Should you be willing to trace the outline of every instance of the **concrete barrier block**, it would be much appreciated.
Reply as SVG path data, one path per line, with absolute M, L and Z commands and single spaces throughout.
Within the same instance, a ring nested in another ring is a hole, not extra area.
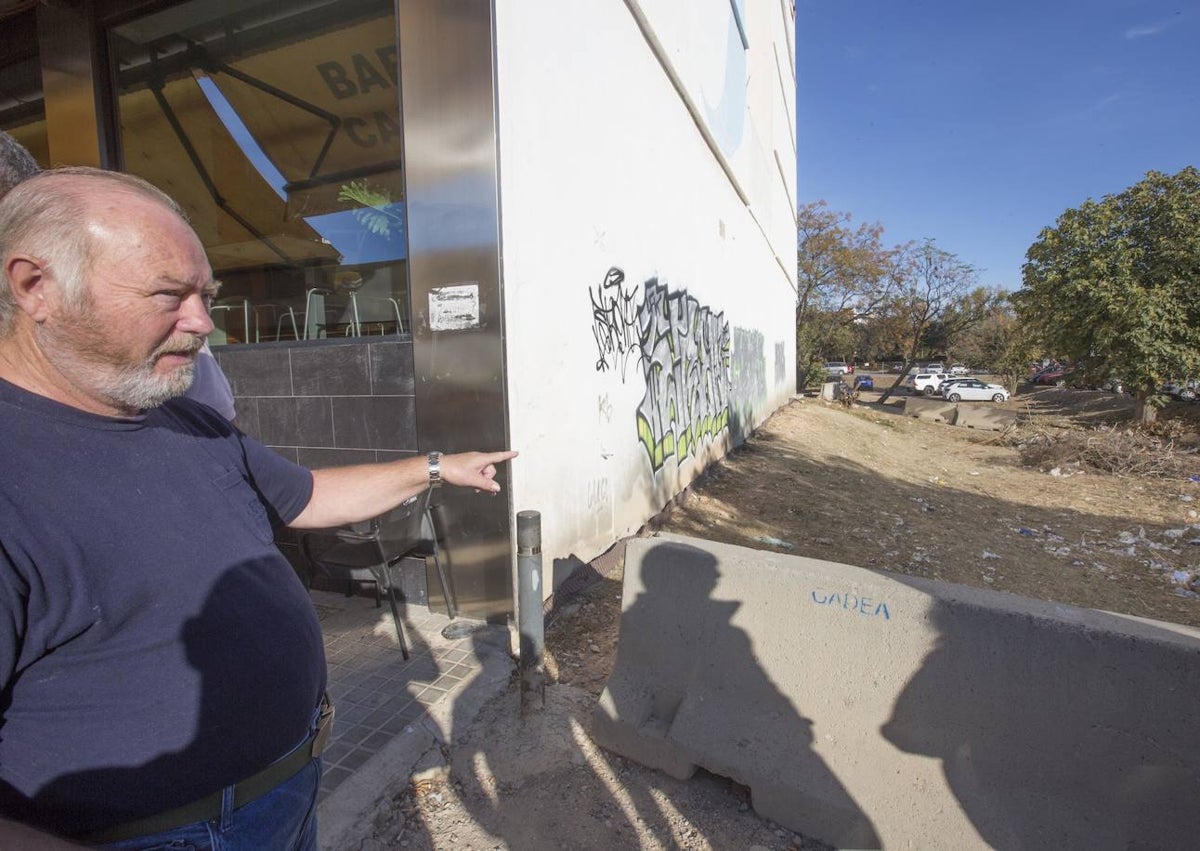
M 999 431 L 1015 426 L 1020 414 L 1016 411 L 993 407 L 988 407 L 987 403 L 971 404 L 959 404 L 957 420 L 955 424 L 961 427 Z
M 623 609 L 617 663 L 595 712 L 593 734 L 600 745 L 680 778 L 700 767 L 747 785 L 760 815 L 841 848 L 1191 848 L 1200 832 L 1200 632 L 1172 625 L 815 560 L 665 535 L 630 541 L 626 556 Z
M 822 401 L 831 402 L 838 400 L 842 394 L 842 386 L 840 382 L 834 381 L 830 382 L 824 382 L 821 387 L 820 397 Z
M 924 420 L 939 422 L 953 425 L 958 415 L 958 408 L 953 404 L 945 401 L 938 397 L 929 398 L 916 396 L 911 396 L 905 399 L 904 414 Z

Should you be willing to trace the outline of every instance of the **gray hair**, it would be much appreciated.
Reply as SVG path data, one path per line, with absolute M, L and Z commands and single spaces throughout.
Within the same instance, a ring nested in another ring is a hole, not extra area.
M 85 282 L 92 248 L 87 227 L 91 209 L 89 200 L 102 190 L 123 190 L 158 204 L 186 221 L 187 217 L 182 209 L 171 197 L 143 179 L 123 173 L 87 167 L 66 167 L 42 171 L 22 181 L 0 200 L 0 264 L 14 252 L 28 253 L 45 261 L 63 288 L 65 300 L 77 306 L 81 304 L 86 294 Z M 12 330 L 17 309 L 16 303 L 0 266 L 0 339 L 7 337 Z
M 40 167 L 28 150 L 9 134 L 0 129 L 0 199 L 19 183 L 41 171 Z

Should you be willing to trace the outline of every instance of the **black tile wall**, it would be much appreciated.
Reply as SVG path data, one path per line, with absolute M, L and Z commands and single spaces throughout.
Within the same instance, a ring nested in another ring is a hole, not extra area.
M 298 396 L 365 396 L 371 394 L 369 345 L 363 344 L 332 345 L 321 344 L 292 349 L 291 365 L 294 393 Z
M 303 447 L 331 446 L 335 442 L 330 397 L 264 398 L 257 400 L 258 418 L 258 438 L 269 445 L 293 445 Z
M 261 434 L 258 412 L 259 397 L 242 397 L 236 399 L 235 410 L 235 423 L 243 432 L 253 435 Z
M 407 339 L 380 342 L 340 341 L 219 347 L 215 353 L 234 391 L 238 427 L 278 451 L 307 465 L 319 466 L 381 460 L 375 450 L 387 450 L 387 457 L 416 452 L 416 432 L 412 343 Z
M 334 442 L 338 448 L 363 448 L 394 450 L 415 448 L 416 442 L 415 423 L 415 401 L 413 397 L 395 396 L 355 396 L 351 397 L 336 397 L 332 398 Z
M 376 455 L 378 461 L 382 462 L 398 460 L 405 457 L 410 457 L 418 453 L 414 450 L 393 451 L 391 450 L 377 450 Z
M 217 348 L 214 353 L 231 386 L 236 400 L 240 397 L 283 396 L 293 395 L 290 362 L 290 351 L 287 347 L 271 346 L 231 346 Z
M 370 343 L 369 349 L 372 395 L 390 395 L 413 396 L 415 391 L 413 356 L 412 344 L 406 342 Z
M 369 463 L 374 463 L 378 460 L 377 453 L 371 450 L 353 449 L 318 448 L 303 448 L 298 450 L 298 463 L 311 469 L 315 469 Z

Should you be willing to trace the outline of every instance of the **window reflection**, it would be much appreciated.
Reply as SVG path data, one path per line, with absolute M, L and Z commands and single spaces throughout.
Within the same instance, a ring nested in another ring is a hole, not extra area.
M 50 167 L 49 148 L 42 90 L 41 66 L 34 41 L 26 37 L 23 46 L 25 55 L 10 58 L 0 69 L 0 128 L 7 132 L 28 150 L 42 168 Z M 3 26 L 17 29 L 22 22 L 14 18 L 3 21 Z
M 184 206 L 224 287 L 213 307 L 214 345 L 405 333 L 408 329 L 406 236 L 394 15 L 391 2 L 342 2 L 242 3 L 231 13 L 227 4 L 190 3 L 116 27 L 109 33 L 117 74 L 121 139 L 126 169 L 162 187 Z

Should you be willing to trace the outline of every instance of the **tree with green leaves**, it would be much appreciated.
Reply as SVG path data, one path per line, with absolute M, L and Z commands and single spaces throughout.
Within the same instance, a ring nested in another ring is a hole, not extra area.
M 1135 418 L 1142 424 L 1154 423 L 1161 400 L 1157 390 L 1166 379 L 1193 377 L 1200 369 L 1200 171 L 1190 166 L 1173 175 L 1150 171 L 1142 181 L 1123 191 L 1063 212 L 1054 226 L 1045 228 L 1027 252 L 1022 288 L 1012 297 L 1020 318 L 1048 354 L 1077 363 L 1080 377 L 1091 383 L 1118 376 L 1136 394 Z

